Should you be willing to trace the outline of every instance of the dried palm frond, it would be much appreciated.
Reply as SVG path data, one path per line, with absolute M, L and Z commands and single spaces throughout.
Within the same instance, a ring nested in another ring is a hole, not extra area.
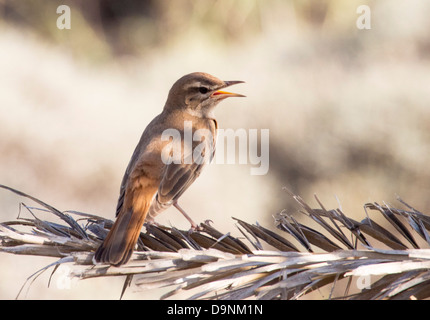
M 310 298 L 353 299 L 424 299 L 430 297 L 430 217 L 414 209 L 398 199 L 407 209 L 396 209 L 385 204 L 371 203 L 365 205 L 366 218 L 359 222 L 345 215 L 341 209 L 326 210 L 320 201 L 316 198 L 320 208 L 313 209 L 298 196 L 291 194 L 301 207 L 299 216 L 281 212 L 274 218 L 278 233 L 256 224 L 251 224 L 235 218 L 237 230 L 243 235 L 243 240 L 217 230 L 207 222 L 201 224 L 203 230 L 199 232 L 182 231 L 175 228 L 147 225 L 140 236 L 137 247 L 129 263 L 120 267 L 114 267 L 92 263 L 93 253 L 107 233 L 113 222 L 98 216 L 72 211 L 62 212 L 38 199 L 8 187 L 0 185 L 4 188 L 30 199 L 43 208 L 36 208 L 21 204 L 33 217 L 0 223 L 0 251 L 20 254 L 58 257 L 57 261 L 32 275 L 29 280 L 51 267 L 56 270 L 59 265 L 67 264 L 71 271 L 69 276 L 81 279 L 112 276 L 127 276 L 124 288 L 133 280 L 136 287 L 141 289 L 170 288 L 161 298 L 178 297 L 192 299 L 289 299 Z M 393 231 L 370 218 L 369 212 L 380 214 L 392 227 Z M 61 222 L 54 222 L 37 218 L 43 213 L 55 214 Z M 314 292 L 321 293 L 321 297 L 315 297 Z

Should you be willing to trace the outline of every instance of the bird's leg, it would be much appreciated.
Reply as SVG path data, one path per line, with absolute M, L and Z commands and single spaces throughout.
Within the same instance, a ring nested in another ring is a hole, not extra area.
M 192 230 L 194 231 L 199 230 L 199 226 L 195 223 L 185 211 L 179 206 L 178 201 L 174 201 L 173 204 L 173 205 L 186 219 L 190 222 Z

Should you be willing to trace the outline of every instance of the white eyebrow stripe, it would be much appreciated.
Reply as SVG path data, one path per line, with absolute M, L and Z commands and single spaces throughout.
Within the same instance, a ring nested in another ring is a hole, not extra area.
M 196 88 L 201 86 L 202 85 L 200 81 L 196 81 L 198 82 L 195 82 L 185 85 L 184 88 L 186 90 L 190 88 L 194 87 Z

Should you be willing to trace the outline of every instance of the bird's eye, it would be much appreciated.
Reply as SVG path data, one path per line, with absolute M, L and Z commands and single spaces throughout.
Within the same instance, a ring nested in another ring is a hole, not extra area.
M 204 87 L 199 87 L 199 92 L 203 94 L 206 94 L 208 92 L 208 88 Z

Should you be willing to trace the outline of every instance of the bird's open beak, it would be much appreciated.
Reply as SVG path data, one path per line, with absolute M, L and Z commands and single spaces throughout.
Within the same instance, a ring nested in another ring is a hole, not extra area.
M 229 92 L 220 90 L 218 90 L 211 94 L 212 97 L 216 97 L 218 99 L 223 99 L 229 97 L 245 97 L 245 95 L 234 93 Z M 223 88 L 231 86 L 236 84 L 243 83 L 245 82 L 243 81 L 224 81 L 225 85 Z

